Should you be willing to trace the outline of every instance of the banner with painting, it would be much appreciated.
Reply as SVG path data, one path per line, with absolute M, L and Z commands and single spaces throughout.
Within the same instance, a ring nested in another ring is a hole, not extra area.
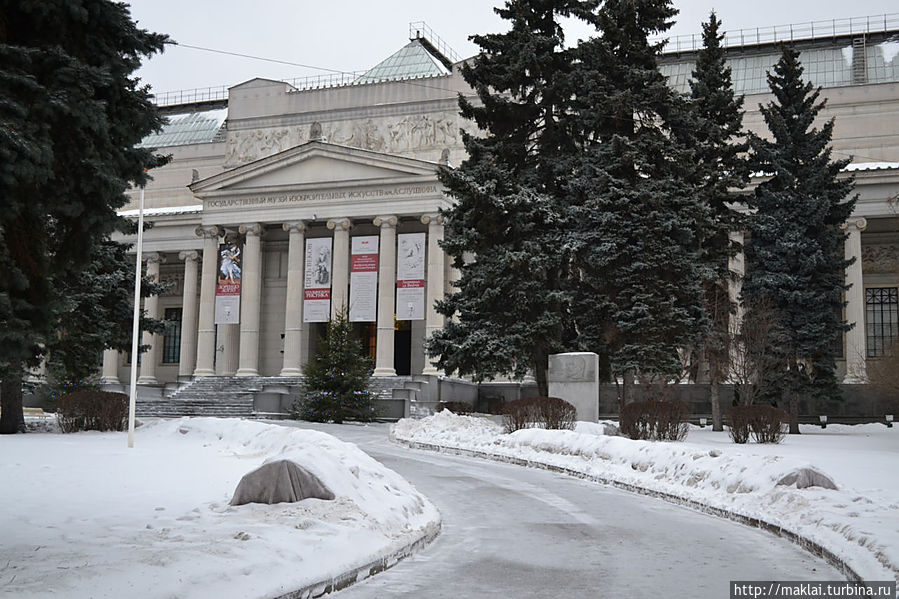
M 397 275 L 396 304 L 396 320 L 423 320 L 425 303 L 425 250 L 426 234 L 422 233 L 398 234 Z
M 306 240 L 303 317 L 303 322 L 327 322 L 330 317 L 331 283 L 332 275 L 332 238 L 313 238 Z
M 242 263 L 242 244 L 234 243 L 219 244 L 216 292 L 215 301 L 215 324 L 239 324 Z
M 379 247 L 379 236 L 357 236 L 352 238 L 351 253 L 349 321 L 354 322 L 376 322 Z

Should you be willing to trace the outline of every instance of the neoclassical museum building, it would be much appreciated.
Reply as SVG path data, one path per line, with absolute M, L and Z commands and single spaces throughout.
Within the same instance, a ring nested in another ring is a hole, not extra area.
M 142 393 L 163 395 L 202 377 L 246 377 L 259 389 L 260 377 L 296 377 L 315 350 L 326 320 L 345 305 L 356 332 L 375 359 L 375 376 L 424 381 L 439 374 L 424 355 L 423 341 L 444 323 L 433 307 L 456 275 L 439 247 L 444 227 L 439 211 L 451 205 L 435 174 L 439 164 L 458 165 L 465 157 L 460 130 L 475 132 L 474 125 L 458 116 L 458 95 L 475 96 L 457 71 L 460 59 L 422 24 L 412 24 L 409 43 L 366 72 L 295 81 L 255 79 L 226 88 L 160 94 L 156 99 L 169 124 L 142 143 L 172 157 L 170 164 L 154 170 L 145 191 L 145 219 L 154 225 L 144 235 L 143 255 L 148 275 L 171 285 L 164 295 L 144 301 L 150 315 L 170 321 L 166 333 L 143 338 L 152 348 L 140 357 L 139 378 Z M 833 158 L 851 157 L 859 200 L 847 224 L 846 254 L 857 259 L 847 271 L 846 319 L 856 325 L 845 337 L 840 369 L 847 382 L 861 380 L 868 360 L 877 360 L 899 327 L 899 15 L 728 33 L 725 43 L 737 93 L 746 94 L 744 126 L 762 135 L 766 130 L 758 105 L 770 101 L 765 74 L 779 58 L 779 41 L 792 39 L 801 54 L 806 76 L 828 100 L 822 119 L 835 118 Z M 672 39 L 661 62 L 671 86 L 687 92 L 699 38 Z M 103 382 L 114 387 L 129 382 L 130 357 L 110 350 L 103 356 Z M 137 218 L 139 191 L 135 189 L 125 215 Z

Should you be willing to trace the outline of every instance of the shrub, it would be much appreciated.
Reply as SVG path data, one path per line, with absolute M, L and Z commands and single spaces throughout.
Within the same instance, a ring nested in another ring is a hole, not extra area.
M 576 410 L 573 405 L 563 399 L 552 397 L 531 397 L 511 401 L 503 404 L 503 424 L 507 433 L 526 428 L 535 427 L 558 430 L 562 429 L 573 430 L 576 422 Z
M 759 443 L 779 443 L 784 437 L 789 420 L 789 414 L 783 410 L 772 406 L 764 405 L 734 406 L 728 414 L 730 428 L 729 432 L 732 439 L 735 443 L 746 443 L 750 435 Z
M 561 430 L 574 430 L 577 417 L 576 408 L 570 403 L 562 399 L 554 397 L 545 397 L 543 398 L 535 398 L 540 421 L 546 429 Z
M 61 430 L 65 433 L 89 430 L 102 431 L 122 431 L 125 425 L 125 421 L 128 410 L 129 398 L 126 394 L 97 391 L 79 391 L 63 395 L 60 400 L 57 409 L 57 418 Z
M 523 399 L 514 400 L 503 403 L 503 424 L 506 432 L 510 433 L 533 426 L 537 420 L 537 413 L 534 398 L 521 398 Z
M 682 440 L 686 437 L 688 430 L 689 411 L 684 405 L 678 402 L 662 401 L 645 401 L 631 403 L 624 406 L 620 413 L 620 431 L 633 440 Z
M 471 404 L 464 402 L 456 402 L 452 401 L 450 402 L 439 402 L 436 408 L 436 412 L 440 412 L 446 409 L 456 414 L 463 415 L 472 413 L 473 409 Z

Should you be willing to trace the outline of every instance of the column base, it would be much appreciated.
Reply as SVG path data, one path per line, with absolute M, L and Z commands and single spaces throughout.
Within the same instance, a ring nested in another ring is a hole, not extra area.
M 865 376 L 860 376 L 857 374 L 851 374 L 844 377 L 842 384 L 866 384 L 869 382 Z
M 285 377 L 300 376 L 302 375 L 302 371 L 297 368 L 285 368 L 280 372 L 279 376 Z
M 158 385 L 158 382 L 155 376 L 140 376 L 137 381 L 137 385 Z
M 259 376 L 258 370 L 244 368 L 239 370 L 233 375 L 239 377 L 255 377 Z
M 433 366 L 428 366 L 422 370 L 422 375 L 435 376 L 444 376 L 445 373 Z
M 373 376 L 382 377 L 393 376 L 397 376 L 395 368 L 376 368 L 373 373 Z
M 215 371 L 212 369 L 196 369 L 193 374 L 194 377 L 200 377 L 215 376 Z
M 100 384 L 105 385 L 119 385 L 121 384 L 118 378 L 113 376 L 105 376 L 100 378 Z

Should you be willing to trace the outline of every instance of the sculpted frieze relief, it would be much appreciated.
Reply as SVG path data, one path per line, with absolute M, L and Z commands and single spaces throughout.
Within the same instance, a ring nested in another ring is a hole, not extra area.
M 879 244 L 875 245 L 866 245 L 862 247 L 862 262 L 863 272 L 868 273 L 877 273 L 894 274 L 899 272 L 899 244 Z
M 232 168 L 269 156 L 306 142 L 311 138 L 323 138 L 331 143 L 386 153 L 411 156 L 431 160 L 448 148 L 455 154 L 462 150 L 462 137 L 459 131 L 461 127 L 472 132 L 476 130 L 472 124 L 451 113 L 426 114 L 384 118 L 371 118 L 241 131 L 229 131 L 226 145 L 225 168 Z

